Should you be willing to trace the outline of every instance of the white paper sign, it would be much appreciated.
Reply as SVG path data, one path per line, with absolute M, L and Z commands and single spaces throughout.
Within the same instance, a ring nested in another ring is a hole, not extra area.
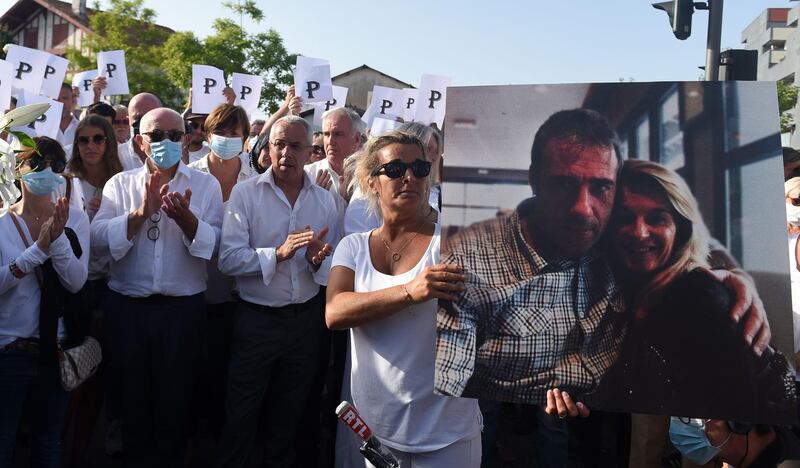
M 51 54 L 38 50 L 11 44 L 6 57 L 6 61 L 12 64 L 14 71 L 12 86 L 12 93 L 16 95 L 21 95 L 23 91 L 27 91 L 35 95 L 39 94 L 42 88 L 43 81 L 46 70 Z
M 435 122 L 442 129 L 445 114 L 446 98 L 446 88 L 451 84 L 451 78 L 446 76 L 430 75 L 424 74 L 421 78 L 419 93 L 416 110 L 415 121 L 428 125 Z
M 130 93 L 126 67 L 124 50 L 109 51 L 101 52 L 97 53 L 98 72 L 100 76 L 106 77 L 107 83 L 107 87 L 102 91 L 103 96 L 125 95 Z
M 395 120 L 378 117 L 375 117 L 370 128 L 370 137 L 377 137 L 383 135 L 392 131 L 399 127 L 401 123 Z
M 23 92 L 19 99 L 18 106 L 42 103 L 50 103 L 51 105 L 47 112 L 28 125 L 13 128 L 14 131 L 21 131 L 32 137 L 43 136 L 49 137 L 55 139 L 59 130 L 59 126 L 63 105 L 61 102 L 53 100 L 43 96 L 26 92 Z
M 327 101 L 319 103 L 315 103 L 313 106 L 314 110 L 314 120 L 313 124 L 318 127 L 322 128 L 322 115 L 329 110 L 341 107 L 343 107 L 346 103 L 348 88 L 334 85 L 332 87 L 333 98 Z
M 237 73 L 233 73 L 231 82 L 231 86 L 236 96 L 234 104 L 242 107 L 250 115 L 257 110 L 259 105 L 262 86 L 262 76 Z
M 44 95 L 53 99 L 57 99 L 60 92 L 69 63 L 67 59 L 54 55 L 50 55 L 47 65 L 46 65 L 40 94 Z
M 87 107 L 93 103 L 94 92 L 92 86 L 92 81 L 99 76 L 98 70 L 90 70 L 77 73 L 73 76 L 72 86 L 79 89 L 79 94 L 77 100 L 77 107 Z
M 402 104 L 404 96 L 403 89 L 390 88 L 376 85 L 373 89 L 371 102 L 362 118 L 371 129 L 372 121 L 375 117 L 388 118 L 393 119 L 401 116 L 403 108 Z
M 304 103 L 313 103 L 327 101 L 333 98 L 330 65 L 327 60 L 300 56 L 298 55 L 294 74 L 296 95 L 302 98 Z
M 416 113 L 416 105 L 419 93 L 419 90 L 414 88 L 404 88 L 403 91 L 404 95 L 403 100 L 403 112 L 401 116 L 405 122 L 410 122 L 414 121 Z
M 0 113 L 3 113 L 10 108 L 10 102 L 14 68 L 11 63 L 1 60 L 0 61 Z
M 192 113 L 207 114 L 221 104 L 228 102 L 223 94 L 223 90 L 226 86 L 223 71 L 217 68 L 211 66 L 194 64 L 192 67 Z

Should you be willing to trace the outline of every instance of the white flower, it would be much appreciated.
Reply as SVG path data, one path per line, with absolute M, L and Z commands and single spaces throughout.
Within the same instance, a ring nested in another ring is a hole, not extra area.
M 15 154 L 8 144 L 4 141 L 0 140 L 0 199 L 5 208 L 16 202 L 21 194 L 14 184 L 15 174 L 14 174 L 16 162 Z
M 52 106 L 48 103 L 40 103 L 38 104 L 32 104 L 18 107 L 8 112 L 0 118 L 0 130 L 10 127 L 18 127 L 26 125 L 34 121 L 48 110 Z

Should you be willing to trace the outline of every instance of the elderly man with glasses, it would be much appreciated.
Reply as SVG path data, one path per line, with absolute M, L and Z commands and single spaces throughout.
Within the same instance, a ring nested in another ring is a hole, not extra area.
M 265 439 L 255 446 L 266 444 L 264 467 L 293 467 L 295 435 L 301 426 L 300 419 L 317 365 L 321 334 L 324 327 L 324 306 L 318 293 L 321 285 L 326 285 L 330 262 L 329 256 L 338 237 L 336 230 L 337 211 L 331 194 L 313 182 L 303 168 L 311 150 L 311 133 L 309 124 L 297 116 L 286 116 L 276 122 L 270 132 L 269 151 L 271 164 L 265 173 L 235 185 L 227 203 L 220 246 L 219 263 L 221 272 L 236 277 L 240 300 L 237 307 L 228 378 L 226 420 L 220 442 L 216 467 L 245 467 L 254 441 L 263 405 L 270 416 Z M 317 463 L 309 459 L 303 466 Z
M 184 134 L 184 121 L 178 113 L 166 108 L 157 108 L 145 114 L 140 123 L 140 133 L 133 138 L 147 156 L 143 168 L 116 174 L 105 185 L 101 207 L 92 224 L 92 254 L 110 256 L 108 319 L 110 338 L 115 347 L 113 355 L 122 378 L 123 451 L 126 466 L 182 466 L 193 393 L 193 382 L 197 361 L 205 303 L 203 293 L 206 287 L 206 261 L 211 258 L 219 240 L 222 217 L 222 199 L 219 184 L 213 176 L 186 167 L 181 160 L 181 141 Z

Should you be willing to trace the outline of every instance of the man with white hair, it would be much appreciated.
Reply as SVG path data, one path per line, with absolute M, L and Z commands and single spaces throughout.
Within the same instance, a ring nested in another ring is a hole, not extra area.
M 332 196 L 303 172 L 304 164 L 311 152 L 311 129 L 306 121 L 296 116 L 286 116 L 277 120 L 270 131 L 269 150 L 271 165 L 264 173 L 234 186 L 225 211 L 219 258 L 220 272 L 236 277 L 240 300 L 237 306 L 228 378 L 225 426 L 220 441 L 216 467 L 245 467 L 264 405 L 269 416 L 264 465 L 271 467 L 293 467 L 295 437 L 301 426 L 300 419 L 317 365 L 324 322 L 324 303 L 319 293 L 321 285 L 326 285 L 331 260 L 329 256 L 338 238 L 336 230 L 337 214 Z
M 92 255 L 110 257 L 108 319 L 110 340 L 114 345 L 114 365 L 122 376 L 121 389 L 123 432 L 123 454 L 126 466 L 182 466 L 187 436 L 193 389 L 205 304 L 203 293 L 206 287 L 206 261 L 210 259 L 219 240 L 222 218 L 222 198 L 219 184 L 213 176 L 187 168 L 181 161 L 181 140 L 184 135 L 184 123 L 180 115 L 171 109 L 157 108 L 143 116 L 135 143 L 148 156 L 141 168 L 116 174 L 105 185 L 101 207 L 92 223 Z
M 363 122 L 358 114 L 350 108 L 342 107 L 326 111 L 322 117 L 323 141 L 326 158 L 307 166 L 306 171 L 312 179 L 320 181 L 323 186 L 328 187 L 334 197 L 340 217 L 340 223 L 343 222 L 347 201 L 341 197 L 339 189 L 340 177 L 344 175 L 344 160 L 360 149 L 362 137 L 365 131 Z
M 131 136 L 130 122 L 128 116 L 128 110 L 126 106 L 120 104 L 112 106 L 116 113 L 116 115 L 112 122 L 112 126 L 114 130 L 115 136 L 118 144 L 126 144 Z

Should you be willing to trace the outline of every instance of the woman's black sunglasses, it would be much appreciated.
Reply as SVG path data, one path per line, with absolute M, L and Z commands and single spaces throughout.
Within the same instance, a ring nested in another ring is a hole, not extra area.
M 65 170 L 66 166 L 66 162 L 59 160 L 54 160 L 47 158 L 45 158 L 37 154 L 36 154 L 27 160 L 30 167 L 33 172 L 38 172 L 44 170 L 49 165 L 53 172 L 57 173 L 61 173 Z
M 85 136 L 78 136 L 77 140 L 79 144 L 87 145 L 91 140 L 95 145 L 99 145 L 106 141 L 106 137 L 102 135 L 96 134 L 91 137 Z
M 406 163 L 398 159 L 380 166 L 370 175 L 375 176 L 383 174 L 392 179 L 396 179 L 402 177 L 406 172 L 408 168 L 411 168 L 413 175 L 417 178 L 422 178 L 429 175 L 431 168 L 431 163 L 421 159 L 417 159 L 410 163 Z

